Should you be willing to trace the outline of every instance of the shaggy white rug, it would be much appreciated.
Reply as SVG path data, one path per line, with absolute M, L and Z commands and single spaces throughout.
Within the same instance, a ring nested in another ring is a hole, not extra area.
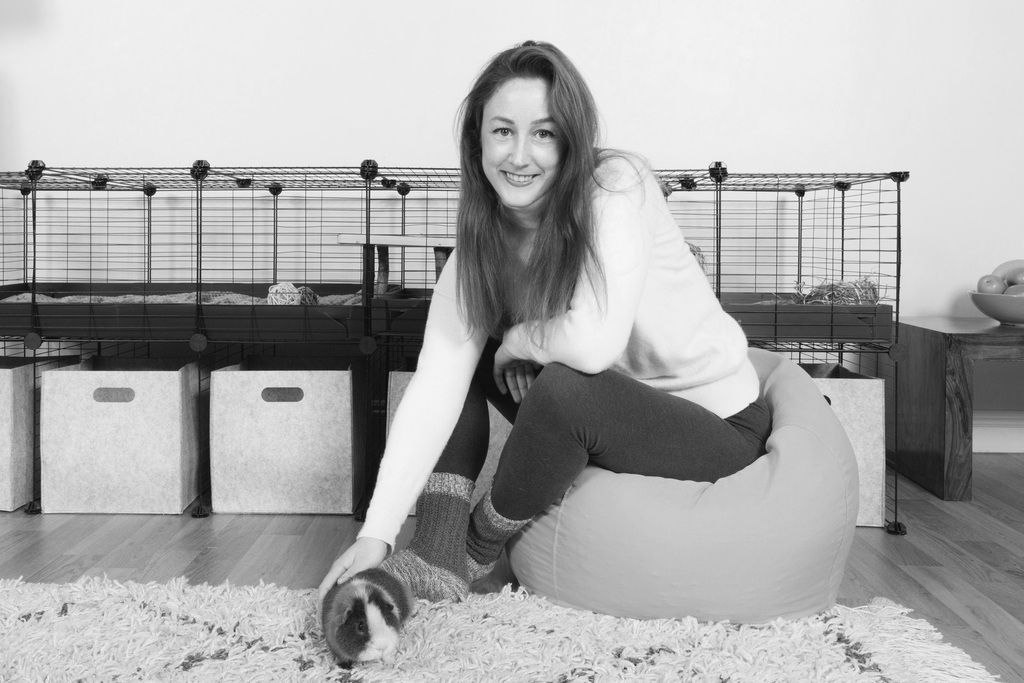
M 959 682 L 996 680 L 961 651 L 941 641 L 941 635 L 926 622 L 908 617 L 907 609 L 881 598 L 862 608 L 836 607 L 814 617 L 759 626 L 699 622 L 693 619 L 642 621 L 564 609 L 523 591 L 473 595 L 464 603 L 421 604 L 407 626 L 396 662 L 359 665 L 348 671 L 335 665 L 323 641 L 316 615 L 316 591 L 283 589 L 275 586 L 189 586 L 182 578 L 165 584 L 120 583 L 91 577 L 72 584 L 29 584 L 15 580 L 0 580 L 0 682 L 65 681 L 443 681 L 692 681 L 722 683 L 790 681 Z

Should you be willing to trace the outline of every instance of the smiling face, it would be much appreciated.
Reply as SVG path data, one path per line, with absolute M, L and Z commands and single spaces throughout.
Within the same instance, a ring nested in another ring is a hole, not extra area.
M 547 83 L 540 79 L 513 78 L 501 85 L 483 108 L 481 132 L 481 161 L 484 173 L 503 205 L 509 209 L 522 228 L 532 231 L 538 227 L 539 216 L 558 171 L 562 150 L 557 128 L 550 115 Z

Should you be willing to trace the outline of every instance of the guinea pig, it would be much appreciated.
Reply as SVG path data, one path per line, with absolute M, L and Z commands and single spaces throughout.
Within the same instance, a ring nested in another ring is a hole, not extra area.
M 411 614 L 414 603 L 412 595 L 407 586 L 379 568 L 372 568 L 358 573 L 343 583 L 332 586 L 323 600 L 321 621 L 327 645 L 342 666 L 349 667 L 354 663 L 391 659 L 397 650 L 400 630 Z

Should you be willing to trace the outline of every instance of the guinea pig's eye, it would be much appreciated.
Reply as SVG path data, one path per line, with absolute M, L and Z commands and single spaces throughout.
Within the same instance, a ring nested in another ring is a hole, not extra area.
M 364 633 L 366 630 L 366 625 L 364 622 L 361 622 L 357 623 L 357 631 L 360 633 Z

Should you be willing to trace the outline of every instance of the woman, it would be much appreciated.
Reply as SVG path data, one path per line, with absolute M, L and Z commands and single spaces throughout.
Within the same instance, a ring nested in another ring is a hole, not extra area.
M 340 555 L 320 586 L 321 599 L 331 585 L 378 564 L 428 600 L 463 599 L 472 581 L 490 572 L 506 541 L 534 516 L 559 499 L 588 462 L 616 471 L 711 482 L 742 469 L 763 454 L 770 421 L 740 327 L 720 306 L 670 214 L 655 177 L 640 158 L 597 149 L 598 126 L 595 106 L 583 78 L 564 54 L 549 44 L 528 42 L 498 54 L 483 71 L 461 107 L 460 145 L 462 178 L 456 248 L 434 290 L 418 367 L 395 414 L 367 519 L 355 543 Z M 469 502 L 488 447 L 488 399 L 513 423 L 490 489 L 471 512 Z M 387 556 L 414 501 L 418 524 L 408 550 Z

